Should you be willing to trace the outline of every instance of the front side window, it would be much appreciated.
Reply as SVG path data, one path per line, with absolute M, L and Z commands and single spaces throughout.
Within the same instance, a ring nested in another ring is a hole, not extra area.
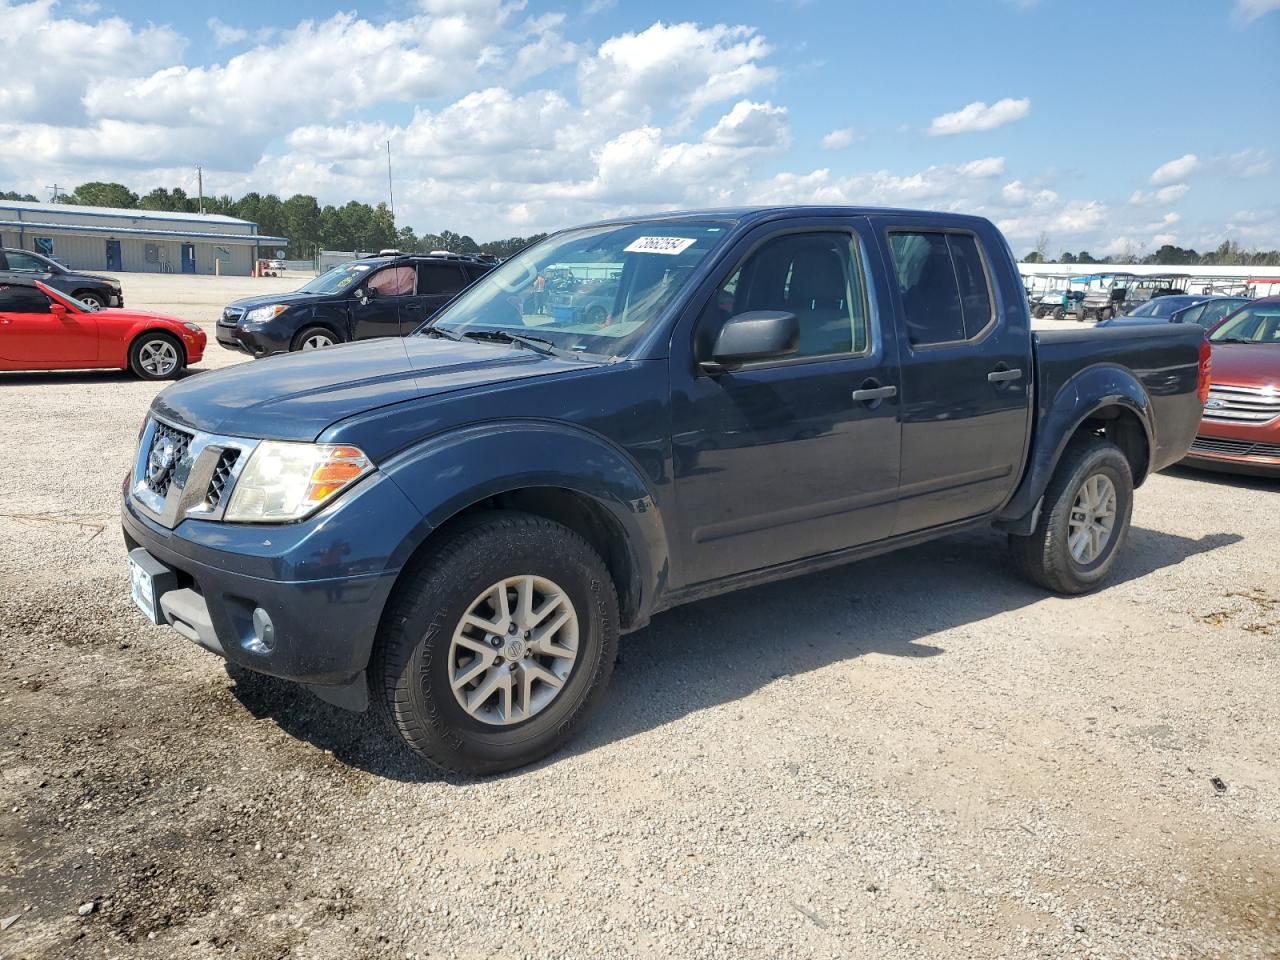
M 50 299 L 41 291 L 37 288 L 23 285 L 6 285 L 0 284 L 0 312 L 11 313 L 33 313 L 46 314 L 50 313 Z
M 443 311 L 430 326 L 450 335 L 509 334 L 542 340 L 560 349 L 606 356 L 624 356 L 641 340 L 689 281 L 696 267 L 729 233 L 733 221 L 721 220 L 677 220 L 613 224 L 572 230 L 557 234 L 515 255 L 477 281 Z
M 318 294 L 333 294 L 352 288 L 367 277 L 373 268 L 370 263 L 354 262 L 337 266 L 316 277 L 300 288 L 299 292 Z
M 734 271 L 704 308 L 698 324 L 699 353 L 707 351 L 725 320 L 740 313 L 763 310 L 792 312 L 799 319 L 800 337 L 795 356 L 821 356 L 864 352 L 867 345 L 867 321 L 862 279 L 853 237 L 846 233 L 789 234 L 765 242 Z
M 1193 321 L 1207 328 L 1212 326 L 1248 301 L 1242 300 L 1225 300 L 1208 303 L 1204 306 L 1198 317 Z
M 50 266 L 36 257 L 29 254 L 17 252 L 7 252 L 6 257 L 10 270 L 17 272 L 39 274 L 45 274 L 50 272 Z
M 415 284 L 415 271 L 412 265 L 390 267 L 379 271 L 367 281 L 367 289 L 382 297 L 406 296 L 414 294 Z

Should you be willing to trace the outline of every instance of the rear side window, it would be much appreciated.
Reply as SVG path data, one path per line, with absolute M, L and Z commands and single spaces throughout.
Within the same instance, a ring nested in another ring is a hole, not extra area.
M 0 285 L 0 312 L 19 313 L 50 313 L 50 300 L 45 294 L 36 288 L 23 285 Z
M 463 269 L 466 275 L 466 279 L 468 283 L 473 282 L 486 274 L 491 268 L 486 266 L 471 264 L 463 265 Z
M 904 312 L 909 343 L 916 346 L 963 341 L 977 335 L 992 319 L 992 297 L 978 242 L 972 235 L 929 232 L 895 231 L 889 235 L 890 249 Z
M 463 289 L 467 282 L 459 266 L 453 263 L 438 263 L 420 262 L 418 266 L 419 278 L 419 292 L 425 295 L 452 295 Z
M 19 272 L 42 274 L 48 273 L 50 268 L 47 264 L 30 255 L 22 253 L 10 252 L 6 254 L 9 270 Z

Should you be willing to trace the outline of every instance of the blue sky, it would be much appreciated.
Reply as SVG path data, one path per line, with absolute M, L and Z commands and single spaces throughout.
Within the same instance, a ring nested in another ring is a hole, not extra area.
M 992 216 L 1022 253 L 1047 233 L 1050 251 L 1141 252 L 1166 241 L 1206 248 L 1230 236 L 1248 246 L 1280 247 L 1280 134 L 1276 134 L 1280 0 L 1188 0 L 1169 2 L 770 0 L 699 4 L 632 0 L 404 0 L 383 4 L 73 2 L 0 0 L 0 61 L 11 65 L 0 75 L 1 188 L 45 193 L 46 184 L 117 178 L 139 189 L 170 182 L 193 188 L 197 162 L 213 192 L 309 192 L 325 202 L 386 199 L 384 141 L 393 141 L 399 221 L 423 230 L 448 227 L 484 238 L 531 232 L 627 211 L 758 202 L 848 202 L 960 209 Z

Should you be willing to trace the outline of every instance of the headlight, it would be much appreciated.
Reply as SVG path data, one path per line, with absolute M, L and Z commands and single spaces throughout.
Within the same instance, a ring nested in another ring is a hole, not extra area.
M 283 304 L 275 304 L 254 308 L 247 312 L 242 319 L 246 322 L 260 322 L 269 320 L 277 316 L 289 308 Z
M 372 469 L 371 463 L 361 450 L 353 446 L 272 441 L 262 441 L 255 449 L 235 485 L 224 519 L 235 522 L 286 522 L 304 518 Z
M 191 322 L 183 322 L 182 326 L 189 331 L 198 333 L 202 331 L 202 329 L 198 324 Z

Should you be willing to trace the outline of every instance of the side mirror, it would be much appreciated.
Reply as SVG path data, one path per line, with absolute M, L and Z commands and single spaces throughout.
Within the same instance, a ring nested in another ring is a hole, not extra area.
M 783 311 L 749 311 L 732 317 L 725 322 L 716 339 L 710 360 L 701 361 L 699 365 L 702 371 L 710 375 L 723 373 L 746 362 L 777 358 L 796 352 L 799 340 L 799 321 L 795 314 Z
M 55 319 L 61 320 L 65 319 L 68 313 L 68 310 L 66 306 L 60 303 L 54 302 L 50 304 L 50 312 Z

